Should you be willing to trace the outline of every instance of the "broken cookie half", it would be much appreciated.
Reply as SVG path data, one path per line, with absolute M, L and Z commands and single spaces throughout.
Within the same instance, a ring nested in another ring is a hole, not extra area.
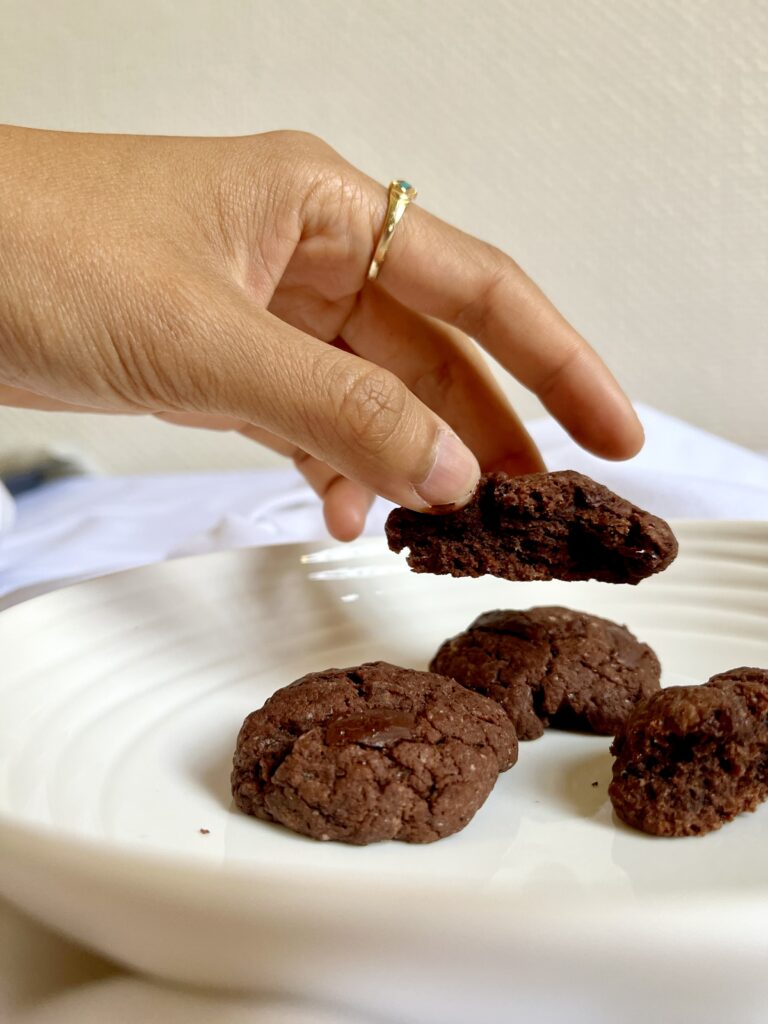
M 721 827 L 741 813 L 755 810 L 768 796 L 768 669 L 741 667 L 714 677 L 704 685 L 668 687 L 639 703 L 610 747 L 615 759 L 609 795 L 617 816 L 630 826 L 652 834 L 664 836 L 698 836 Z
M 667 522 L 641 509 L 590 478 L 571 470 L 514 477 L 499 472 L 483 476 L 471 501 L 458 511 L 437 515 L 398 508 L 390 513 L 385 527 L 389 546 L 396 553 L 408 547 L 407 563 L 416 572 L 476 577 L 488 574 L 512 580 L 598 580 L 606 582 L 635 584 L 669 566 L 679 550 L 676 539 Z

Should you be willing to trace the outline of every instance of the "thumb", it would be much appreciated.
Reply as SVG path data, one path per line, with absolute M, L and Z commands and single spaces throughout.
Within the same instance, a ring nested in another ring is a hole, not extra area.
M 199 378 L 207 383 L 193 387 L 199 410 L 232 415 L 270 431 L 327 464 L 342 475 L 399 504 L 417 510 L 449 505 L 461 506 L 471 498 L 481 472 L 476 458 L 446 423 L 416 397 L 396 375 L 376 365 L 303 333 L 242 298 L 228 306 L 228 323 L 218 330 L 215 345 L 193 346 L 193 350 L 206 352 Z

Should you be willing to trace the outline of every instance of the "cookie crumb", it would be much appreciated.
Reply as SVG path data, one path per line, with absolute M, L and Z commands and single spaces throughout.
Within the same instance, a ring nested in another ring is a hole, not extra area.
M 590 784 L 593 788 L 598 787 L 599 783 L 598 781 L 594 781 Z
M 198 830 L 200 834 L 205 835 L 206 835 L 210 834 L 210 830 L 206 828 L 201 828 Z

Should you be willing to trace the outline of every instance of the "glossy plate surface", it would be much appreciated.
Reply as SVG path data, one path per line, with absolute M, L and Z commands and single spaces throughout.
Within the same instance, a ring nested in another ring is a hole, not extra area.
M 717 993 L 763 984 L 745 969 L 768 956 L 768 805 L 703 839 L 658 840 L 630 831 L 614 819 L 606 793 L 611 764 L 608 739 L 554 732 L 521 747 L 520 757 L 464 832 L 433 845 L 378 844 L 363 849 L 317 843 L 243 816 L 231 806 L 228 778 L 234 739 L 243 718 L 275 689 L 308 671 L 380 658 L 421 669 L 442 640 L 488 608 L 565 604 L 624 622 L 661 656 L 664 684 L 697 682 L 739 664 L 768 666 L 768 526 L 764 524 L 680 524 L 681 556 L 667 572 L 634 588 L 598 584 L 526 583 L 417 576 L 376 540 L 340 548 L 292 546 L 210 555 L 118 574 L 45 596 L 0 614 L 0 891 L 33 913 L 113 956 L 166 977 L 246 988 L 296 989 L 312 998 L 332 998 L 382 1013 L 378 972 L 387 970 L 410 988 L 412 1002 L 392 1016 L 399 1021 L 466 1020 L 461 996 L 481 988 L 489 1010 L 539 984 L 536 972 L 543 948 L 560 980 L 553 992 L 573 995 L 583 982 L 592 1020 L 602 1020 L 588 977 L 592 956 L 575 972 L 587 948 L 600 957 L 602 986 L 625 984 L 638 955 L 666 965 L 668 986 L 683 986 L 692 953 L 717 965 Z M 435 973 L 464 975 L 461 987 L 437 986 Z M 300 981 L 288 964 L 298 955 L 303 965 Z

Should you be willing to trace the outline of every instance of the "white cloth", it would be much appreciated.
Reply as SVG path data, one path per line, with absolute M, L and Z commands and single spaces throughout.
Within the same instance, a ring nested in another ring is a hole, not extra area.
M 325 534 L 319 502 L 294 471 L 277 471 L 120 478 L 76 478 L 54 482 L 17 500 L 15 527 L 8 502 L 0 526 L 0 607 L 77 579 L 186 554 L 235 547 L 324 538 Z M 124 1024 L 138 1020 L 150 1024 L 303 1024 L 365 1024 L 362 1020 L 327 1009 L 185 992 L 126 975 L 0 904 L 0 1020 L 21 1024 Z M 768 519 L 768 457 L 731 444 L 648 407 L 638 407 L 648 437 L 642 454 L 628 463 L 605 463 L 582 452 L 551 419 L 529 425 L 550 469 L 574 468 L 588 473 L 640 505 L 666 517 Z M 379 500 L 374 507 L 366 532 L 380 534 L 389 505 Z M 535 1016 L 535 1008 L 518 1008 L 522 1019 Z M 578 1024 L 577 1007 L 568 1019 Z
M 15 505 L 10 494 L 1 481 L 0 484 L 0 534 L 10 530 L 15 520 Z

